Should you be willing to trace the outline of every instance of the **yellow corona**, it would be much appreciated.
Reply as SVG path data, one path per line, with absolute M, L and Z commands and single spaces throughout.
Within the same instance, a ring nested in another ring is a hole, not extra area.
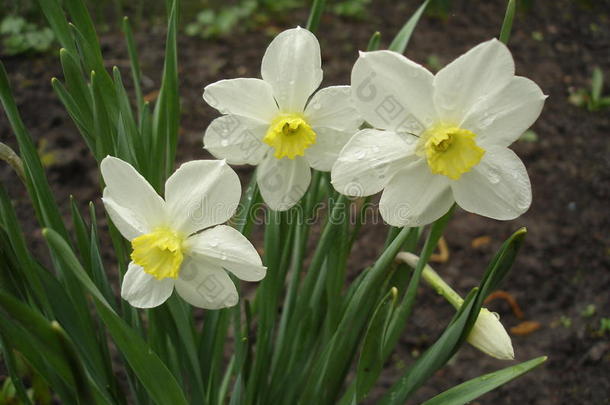
M 275 149 L 274 156 L 279 159 L 286 157 L 293 160 L 297 156 L 303 156 L 306 149 L 316 142 L 316 134 L 311 127 L 302 116 L 295 114 L 287 114 L 276 117 L 271 123 L 263 141 Z
M 168 228 L 156 228 L 153 232 L 134 238 L 131 243 L 133 250 L 131 257 L 134 263 L 142 267 L 144 271 L 159 280 L 167 278 L 177 278 L 183 259 L 183 242 L 184 238 L 176 232 Z
M 420 139 L 417 149 L 417 153 L 421 156 L 425 156 L 429 167 L 432 173 L 445 175 L 453 180 L 457 180 L 465 173 L 469 171 L 479 163 L 486 151 L 475 143 L 476 134 L 469 130 L 450 125 L 440 124 L 430 128 L 423 133 Z

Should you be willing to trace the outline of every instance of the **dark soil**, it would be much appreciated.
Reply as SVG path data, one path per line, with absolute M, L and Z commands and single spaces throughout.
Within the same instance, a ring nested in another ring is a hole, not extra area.
M 514 148 L 526 164 L 533 185 L 534 201 L 530 211 L 515 221 L 500 222 L 458 211 L 445 234 L 451 259 L 434 267 L 463 294 L 476 284 L 500 243 L 521 225 L 529 230 L 526 244 L 503 288 L 515 298 L 525 313 L 525 320 L 540 322 L 540 330 L 513 339 L 517 361 L 548 354 L 548 363 L 530 374 L 479 399 L 480 404 L 610 404 L 610 331 L 600 332 L 600 319 L 610 317 L 610 217 L 608 209 L 610 193 L 610 118 L 608 111 L 590 112 L 567 103 L 569 87 L 588 87 L 593 67 L 598 66 L 610 77 L 610 3 L 606 1 L 537 1 L 517 16 L 510 44 L 517 66 L 517 74 L 534 79 L 549 96 L 541 117 L 533 127 L 539 141 L 515 143 Z M 49 178 L 64 213 L 69 214 L 68 197 L 73 193 L 80 202 L 99 201 L 98 171 L 78 133 L 51 88 L 50 77 L 62 75 L 57 55 L 4 58 L 24 120 L 37 142 L 45 141 L 57 160 L 48 169 Z M 258 76 L 261 58 L 273 32 L 306 22 L 306 11 L 286 15 L 278 24 L 222 40 L 205 40 L 180 36 L 180 69 L 183 120 L 178 162 L 210 157 L 202 148 L 202 131 L 217 114 L 200 99 L 204 85 L 223 78 Z M 445 19 L 423 17 L 409 45 L 408 56 L 422 64 L 431 64 L 430 55 L 435 55 L 443 65 L 473 46 L 498 34 L 503 16 L 504 0 L 472 3 L 456 1 L 453 12 Z M 319 33 L 323 53 L 324 85 L 349 83 L 350 70 L 359 49 L 364 49 L 372 32 L 381 30 L 384 46 L 416 8 L 415 2 L 373 1 L 367 21 L 350 20 L 326 14 Z M 423 285 L 418 298 L 418 307 L 402 341 L 378 385 L 388 387 L 417 354 L 433 343 L 452 315 L 452 308 Z M 413 403 L 418 403 L 455 384 L 511 364 L 490 358 L 467 346 L 419 392 Z M 164 29 L 142 27 L 138 36 L 146 93 L 158 89 L 163 53 Z M 36 251 L 46 254 L 24 190 L 14 174 L 4 164 L 0 170 L 2 182 L 9 190 Z M 366 225 L 351 259 L 354 272 L 371 263 L 379 252 L 386 234 L 382 226 Z M 108 66 L 117 65 L 126 78 L 129 74 L 126 50 L 120 33 L 103 33 L 102 41 Z M 488 306 L 500 314 L 507 329 L 520 323 L 506 303 L 497 299 Z M 16 147 L 13 136 L 3 115 L 0 119 L 0 141 Z M 244 184 L 252 171 L 251 167 L 237 167 Z M 586 317 L 581 313 L 589 305 L 595 306 L 595 314 Z M 473 239 L 488 236 L 487 242 L 473 247 Z M 379 389 L 372 394 L 371 404 L 383 390 Z

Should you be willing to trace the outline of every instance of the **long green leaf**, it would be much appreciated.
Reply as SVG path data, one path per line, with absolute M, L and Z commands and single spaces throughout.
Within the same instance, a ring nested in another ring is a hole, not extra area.
M 320 21 L 324 8 L 325 8 L 326 0 L 314 0 L 311 8 L 306 27 L 310 32 L 316 32 L 319 26 Z
M 456 386 L 426 401 L 421 405 L 461 405 L 466 404 L 486 393 L 536 368 L 547 360 L 547 356 L 542 356 L 513 366 L 472 379 Z
M 38 3 L 54 33 L 58 39 L 62 47 L 68 49 L 71 53 L 76 54 L 76 45 L 72 36 L 68 22 L 58 0 L 38 0 Z
M 58 208 L 53 197 L 42 166 L 36 147 L 21 118 L 11 92 L 7 74 L 3 64 L 0 61 L 0 99 L 9 122 L 18 142 L 20 155 L 24 166 L 24 170 L 28 181 L 28 190 L 38 218 L 39 223 L 43 226 L 53 228 L 63 236 L 67 238 L 67 233 Z
M 514 17 L 516 9 L 516 0 L 509 0 L 507 6 L 506 10 L 505 15 L 501 29 L 499 40 L 505 44 L 509 44 L 508 43 L 511 33 Z
M 356 401 L 358 402 L 362 400 L 373 386 L 381 371 L 385 360 L 383 356 L 383 344 L 388 325 L 393 311 L 396 305 L 397 289 L 393 287 L 382 299 L 375 311 L 372 317 L 363 341 L 362 350 L 360 358 L 357 366 L 356 377 Z
M 173 169 L 178 136 L 180 112 L 178 89 L 178 71 L 176 35 L 179 4 L 179 0 L 172 0 L 169 15 L 164 66 L 162 82 L 158 97 L 153 114 L 153 155 L 158 163 L 163 163 L 152 167 L 158 170 L 152 178 L 149 173 L 144 173 L 144 177 L 153 179 L 152 184 L 159 190 L 164 179 Z

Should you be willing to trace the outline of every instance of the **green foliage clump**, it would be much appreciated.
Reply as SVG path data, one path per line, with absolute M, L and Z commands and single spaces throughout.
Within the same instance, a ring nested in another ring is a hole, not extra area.
M 26 21 L 23 17 L 12 15 L 8 15 L 1 20 L 0 25 L 0 35 L 2 38 L 3 53 L 10 55 L 29 53 L 46 52 L 52 45 L 54 38 L 53 31 L 47 27 L 41 27 L 34 23 Z
M 602 94 L 604 81 L 603 73 L 600 68 L 596 67 L 593 71 L 590 89 L 586 89 L 580 88 L 570 91 L 570 95 L 568 101 L 572 104 L 579 107 L 585 108 L 590 111 L 598 111 L 610 107 L 610 96 L 605 96 Z

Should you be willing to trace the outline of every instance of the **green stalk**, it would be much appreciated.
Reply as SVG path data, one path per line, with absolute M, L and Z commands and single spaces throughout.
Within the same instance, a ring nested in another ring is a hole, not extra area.
M 516 0 L 509 0 L 507 6 L 506 10 L 505 15 L 501 29 L 499 40 L 507 45 L 510 38 L 512 27 L 514 17 L 516 9 Z

